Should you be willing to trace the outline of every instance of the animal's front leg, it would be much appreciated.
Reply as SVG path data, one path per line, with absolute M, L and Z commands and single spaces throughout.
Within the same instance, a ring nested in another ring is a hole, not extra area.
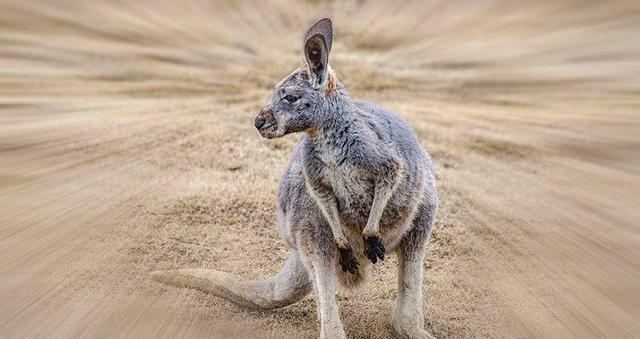
M 321 257 L 317 257 L 312 264 L 316 290 L 317 294 L 317 304 L 321 327 L 320 339 L 335 339 L 346 338 L 340 317 L 339 310 L 336 300 L 337 281 L 337 277 L 334 264 L 333 259 Z
M 334 240 L 335 240 L 340 254 L 339 259 L 340 266 L 344 272 L 349 272 L 353 274 L 357 273 L 359 263 L 353 254 L 352 248 L 343 232 L 336 201 L 332 191 L 318 183 L 315 178 L 308 178 L 306 182 L 307 187 L 312 197 L 319 207 L 331 229 Z
M 385 249 L 380 238 L 379 229 L 379 223 L 384 210 L 392 192 L 390 185 L 383 185 L 376 188 L 373 202 L 367 224 L 363 231 L 364 247 L 365 255 L 371 262 L 375 264 L 379 258 L 380 260 L 384 260 Z
M 385 249 L 380 237 L 379 228 L 379 224 L 387 204 L 396 188 L 400 175 L 400 165 L 396 165 L 387 167 L 387 171 L 383 172 L 377 182 L 375 188 L 374 197 L 367 224 L 363 230 L 363 237 L 365 250 L 365 254 L 374 265 L 379 259 L 384 261 Z

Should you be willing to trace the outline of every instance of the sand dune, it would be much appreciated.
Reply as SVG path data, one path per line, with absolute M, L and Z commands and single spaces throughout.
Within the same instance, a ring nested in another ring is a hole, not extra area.
M 332 16 L 336 31 L 331 60 L 338 76 L 354 97 L 385 105 L 405 116 L 436 161 L 441 205 L 425 262 L 425 308 L 427 329 L 440 338 L 640 338 L 640 170 L 640 7 L 637 2 L 389 1 L 315 2 L 153 1 L 0 1 L 0 338 L 146 338 L 315 337 L 318 332 L 314 298 L 278 311 L 254 312 L 201 292 L 165 287 L 148 278 L 151 270 L 209 266 L 255 278 L 273 275 L 288 252 L 273 226 L 277 183 L 296 137 L 265 141 L 253 128 L 252 119 L 275 83 L 302 62 L 301 41 L 304 30 L 316 17 Z M 348 335 L 354 338 L 386 338 L 392 336 L 390 315 L 395 293 L 395 257 L 377 265 L 369 286 L 357 291 L 341 291 L 338 298 Z

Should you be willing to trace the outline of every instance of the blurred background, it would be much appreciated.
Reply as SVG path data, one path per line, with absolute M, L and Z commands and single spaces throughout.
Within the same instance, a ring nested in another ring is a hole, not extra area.
M 274 228 L 276 186 L 297 136 L 265 141 L 255 130 L 252 119 L 275 84 L 303 61 L 302 36 L 314 19 L 331 16 L 335 31 L 330 63 L 353 97 L 387 106 L 408 120 L 435 161 L 441 204 L 425 261 L 425 317 L 427 329 L 439 338 L 640 338 L 640 3 L 636 1 L 26 1 L 0 0 L 0 338 L 144 338 L 207 337 L 310 338 L 319 334 L 313 296 L 288 308 L 270 312 L 250 311 L 204 293 L 162 286 L 148 278 L 150 270 L 208 266 L 258 279 L 272 275 L 289 252 Z M 355 338 L 390 338 L 396 271 L 394 257 L 377 266 L 368 287 L 357 291 L 340 291 L 338 298 L 348 336 Z

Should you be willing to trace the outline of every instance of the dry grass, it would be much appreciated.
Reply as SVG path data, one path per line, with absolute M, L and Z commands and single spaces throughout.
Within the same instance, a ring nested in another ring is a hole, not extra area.
M 425 262 L 427 328 L 439 338 L 488 337 L 624 338 L 640 336 L 640 234 L 638 230 L 640 143 L 640 8 L 636 2 L 407 2 L 403 1 L 303 2 L 171 2 L 0 1 L 0 300 L 0 337 L 283 337 L 306 338 L 318 334 L 313 297 L 280 311 L 251 312 L 206 294 L 164 287 L 149 280 L 147 271 L 183 267 L 213 267 L 257 278 L 272 275 L 288 253 L 273 226 L 276 186 L 296 136 L 267 142 L 252 127 L 253 116 L 274 84 L 302 61 L 300 41 L 304 30 L 316 17 L 332 16 L 336 30 L 331 60 L 338 75 L 355 98 L 373 101 L 397 111 L 408 120 L 436 162 L 441 206 Z M 396 290 L 394 258 L 376 266 L 372 281 L 364 290 L 340 292 L 339 300 L 349 337 L 361 338 L 391 337 L 390 314 Z

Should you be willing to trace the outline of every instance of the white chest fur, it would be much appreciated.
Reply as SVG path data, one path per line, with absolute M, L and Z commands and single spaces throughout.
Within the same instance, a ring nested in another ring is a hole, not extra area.
M 331 188 L 334 195 L 338 203 L 338 208 L 342 215 L 347 218 L 358 218 L 356 219 L 366 218 L 373 199 L 374 191 L 374 181 L 372 175 L 365 170 L 349 164 L 345 164 L 341 165 L 333 163 L 326 163 L 326 166 L 322 169 L 321 173 L 324 183 Z

